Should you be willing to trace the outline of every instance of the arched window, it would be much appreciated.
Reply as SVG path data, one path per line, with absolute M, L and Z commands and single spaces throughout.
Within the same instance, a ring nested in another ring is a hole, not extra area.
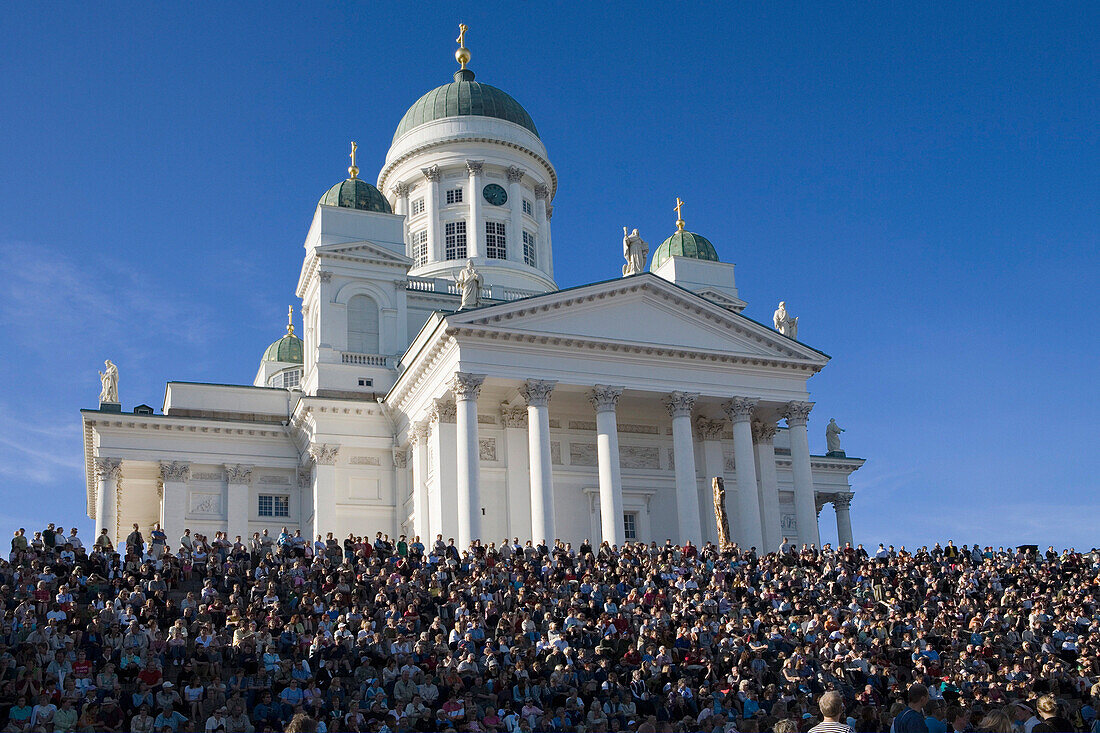
M 356 353 L 375 354 L 379 352 L 379 311 L 377 305 L 373 299 L 365 295 L 355 295 L 349 301 L 347 307 L 348 341 L 348 351 Z

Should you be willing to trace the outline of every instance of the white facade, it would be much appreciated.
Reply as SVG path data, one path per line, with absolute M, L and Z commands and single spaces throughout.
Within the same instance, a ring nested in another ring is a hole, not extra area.
M 302 362 L 264 360 L 252 386 L 169 382 L 161 414 L 119 412 L 108 405 L 83 412 L 89 516 L 117 538 L 125 537 L 131 524 L 161 522 L 173 541 L 187 527 L 207 535 L 226 530 L 231 537 L 287 527 L 309 536 L 383 533 L 467 541 L 527 540 L 717 540 L 711 481 L 723 477 L 732 539 L 742 544 L 775 550 L 783 537 L 818 544 L 817 514 L 826 502 L 835 505 L 841 542 L 851 541 L 849 476 L 863 460 L 810 454 L 806 422 L 815 422 L 806 381 L 829 361 L 826 355 L 743 316 L 731 264 L 672 256 L 657 271 L 560 291 L 554 281 L 550 222 L 557 179 L 541 140 L 530 130 L 499 118 L 466 115 L 428 121 L 395 139 L 377 181 L 395 214 L 319 204 L 309 229 L 297 292 L 303 316 Z M 482 307 L 460 311 L 455 275 L 470 259 L 483 277 Z M 492 203 L 485 187 L 495 183 L 509 194 L 502 205 Z M 465 227 L 464 251 L 447 235 L 460 221 Z

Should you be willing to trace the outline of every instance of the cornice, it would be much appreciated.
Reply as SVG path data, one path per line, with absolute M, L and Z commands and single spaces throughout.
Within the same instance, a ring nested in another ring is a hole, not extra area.
M 815 373 L 823 368 L 825 364 L 766 356 L 741 355 L 700 349 L 679 348 L 665 345 L 640 344 L 624 341 L 620 342 L 584 336 L 555 336 L 543 333 L 532 333 L 512 331 L 471 325 L 448 328 L 446 334 L 455 337 L 468 337 L 494 341 L 503 341 L 571 348 L 610 353 L 635 354 L 649 356 L 664 356 L 702 362 L 729 363 L 774 368 L 782 368 Z
M 464 135 L 426 143 L 411 149 L 392 161 L 386 163 L 380 172 L 376 184 L 379 190 L 385 191 L 387 178 L 394 170 L 407 161 L 423 153 L 434 149 L 459 143 L 490 143 L 513 149 L 529 155 L 545 169 L 551 182 L 550 191 L 550 200 L 555 195 L 558 181 L 555 170 L 548 160 L 538 153 L 524 146 L 511 142 L 483 136 L 469 136 Z
M 263 438 L 285 436 L 282 425 L 267 423 L 235 422 L 227 421 L 221 423 L 204 418 L 177 417 L 160 415 L 156 416 L 119 415 L 108 413 L 97 413 L 97 417 L 85 416 L 86 430 L 107 428 L 143 430 L 169 432 L 185 432 L 197 434 L 248 436 Z
M 822 457 L 811 456 L 811 469 L 816 469 L 838 471 L 843 471 L 850 474 L 857 470 L 864 465 L 865 459 L 854 458 L 840 459 L 833 459 Z M 787 456 L 776 456 L 776 467 L 790 468 L 792 464 L 791 458 Z

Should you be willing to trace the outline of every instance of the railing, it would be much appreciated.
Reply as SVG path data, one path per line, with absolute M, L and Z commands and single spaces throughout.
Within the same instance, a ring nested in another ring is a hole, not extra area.
M 370 354 L 364 354 L 348 352 L 342 352 L 341 357 L 342 363 L 366 366 L 387 367 L 387 357 L 382 355 Z
M 461 296 L 461 290 L 453 280 L 441 278 L 429 278 L 409 277 L 406 281 L 406 289 L 412 291 Z M 538 291 L 498 286 L 486 286 L 481 288 L 481 298 L 485 300 L 500 301 L 510 301 L 530 297 L 539 294 L 543 291 Z

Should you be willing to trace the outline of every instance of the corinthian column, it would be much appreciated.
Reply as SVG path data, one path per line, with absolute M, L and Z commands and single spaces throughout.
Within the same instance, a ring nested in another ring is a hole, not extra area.
M 100 535 L 106 528 L 113 544 L 117 549 L 119 533 L 117 507 L 117 487 L 122 478 L 121 458 L 97 457 L 94 459 L 94 470 L 97 478 L 96 507 L 96 538 Z
M 323 535 L 331 530 L 336 536 L 341 536 L 340 528 L 337 524 L 336 497 L 336 465 L 340 448 L 340 444 L 312 444 L 309 449 L 309 454 L 315 465 L 312 474 L 312 535 L 308 541 L 314 541 L 317 535 Z
M 508 230 L 508 259 L 513 261 L 524 262 L 522 234 L 523 230 L 522 197 L 521 181 L 525 174 L 524 170 L 516 166 L 510 166 L 506 172 L 508 183 L 508 203 L 510 207 L 510 220 Z
M 431 529 L 427 481 L 427 464 L 428 442 L 431 432 L 430 425 L 424 421 L 410 426 L 409 435 L 412 452 L 413 534 L 420 537 L 426 548 L 431 547 L 434 537 Z
M 440 196 L 439 185 L 442 175 L 438 164 L 421 170 L 428 182 L 425 198 L 425 206 L 428 219 L 429 261 L 436 262 L 443 260 L 444 253 L 439 221 Z
M 160 464 L 161 477 L 163 486 L 160 519 L 161 526 L 167 536 L 167 541 L 174 552 L 179 551 L 179 541 L 186 528 L 185 516 L 188 510 L 188 483 L 190 479 L 190 463 L 178 461 L 165 461 Z
M 680 392 L 672 392 L 664 402 L 672 420 L 673 442 L 679 535 L 679 544 L 690 541 L 697 546 L 702 545 L 702 533 L 695 462 L 694 445 L 691 423 L 691 412 L 699 395 Z
M 793 401 L 787 404 L 784 416 L 787 420 L 790 438 L 795 510 L 796 521 L 800 542 L 819 546 L 819 536 L 807 433 L 808 416 L 814 403 Z
M 781 542 L 781 521 L 779 507 L 779 495 L 774 448 L 774 438 L 778 427 L 772 422 L 755 421 L 752 425 L 758 476 L 762 523 L 762 534 L 764 545 L 764 552 L 776 552 Z
M 480 375 L 457 372 L 449 385 L 456 398 L 457 444 L 456 464 L 458 517 L 458 542 L 460 551 L 466 549 L 472 540 L 481 538 L 479 486 L 480 480 L 480 459 L 477 414 L 477 399 L 486 375 Z
M 838 549 L 842 549 L 848 545 L 853 544 L 853 540 L 850 515 L 850 504 L 854 496 L 852 492 L 841 492 L 832 495 L 832 501 L 834 508 L 836 517 L 838 536 Z
M 528 380 L 520 390 L 527 404 L 528 420 L 528 451 L 530 466 L 531 539 L 537 544 L 542 539 L 551 547 L 556 538 L 555 511 L 548 410 L 548 403 L 556 381 L 542 380 Z
M 596 384 L 589 398 L 596 410 L 598 472 L 599 478 L 602 539 L 614 546 L 622 546 L 625 541 L 625 534 L 616 411 L 617 402 L 625 388 Z
M 226 464 L 225 468 L 227 476 L 227 527 L 230 541 L 239 534 L 246 543 L 250 536 L 248 530 L 250 504 L 249 497 L 254 466 L 238 464 Z
M 469 229 L 467 235 L 467 257 L 476 258 L 485 254 L 480 244 L 482 240 L 484 226 L 482 208 L 482 174 L 484 161 L 467 160 L 466 164 L 469 175 Z
M 739 541 L 744 549 L 756 547 L 758 551 L 763 552 L 762 523 L 752 440 L 751 419 L 758 400 L 742 397 L 736 397 L 723 406 L 733 425 L 736 482 L 737 486 Z

